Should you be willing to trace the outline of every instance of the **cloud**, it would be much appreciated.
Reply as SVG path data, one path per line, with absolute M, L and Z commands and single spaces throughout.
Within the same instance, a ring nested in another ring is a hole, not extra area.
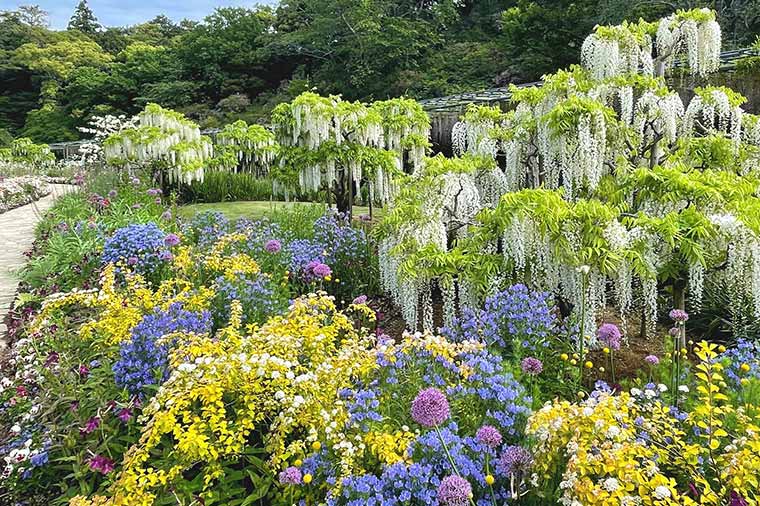
M 149 20 L 162 13 L 176 22 L 183 19 L 200 20 L 212 12 L 216 7 L 229 6 L 253 7 L 257 4 L 266 5 L 276 5 L 279 0 L 260 0 L 256 1 L 232 0 L 213 1 L 203 0 L 88 0 L 88 4 L 101 24 L 105 26 L 125 26 L 138 24 Z M 13 10 L 23 4 L 37 4 L 42 8 L 50 13 L 51 28 L 64 30 L 79 0 L 0 0 L 0 10 Z

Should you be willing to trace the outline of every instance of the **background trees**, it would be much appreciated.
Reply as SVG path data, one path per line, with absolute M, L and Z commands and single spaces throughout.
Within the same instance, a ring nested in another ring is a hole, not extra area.
M 642 17 L 650 21 L 677 8 L 709 3 L 679 0 L 675 2 L 607 0 L 603 2 L 584 0 L 551 2 L 540 0 L 375 0 L 361 3 L 345 0 L 285 0 L 276 8 L 219 7 L 202 21 L 173 21 L 164 15 L 128 28 L 101 27 L 96 14 L 84 0 L 77 5 L 66 31 L 49 31 L 46 13 L 34 5 L 0 13 L 0 128 L 46 142 L 75 138 L 93 114 L 135 114 L 150 101 L 179 110 L 204 127 L 220 127 L 241 118 L 250 123 L 264 120 L 274 107 L 313 87 L 323 94 L 339 94 L 348 100 L 380 100 L 404 95 L 419 98 L 444 95 L 472 89 L 537 80 L 542 75 L 579 60 L 582 41 L 595 25 Z M 739 2 L 708 2 L 716 7 L 727 47 L 751 45 L 760 26 L 757 3 L 746 0 Z

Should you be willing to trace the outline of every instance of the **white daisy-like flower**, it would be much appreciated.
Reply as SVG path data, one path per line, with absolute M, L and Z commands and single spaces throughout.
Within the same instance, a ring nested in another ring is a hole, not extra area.
M 669 488 L 663 485 L 659 485 L 661 486 L 657 486 L 653 492 L 653 496 L 658 500 L 663 500 L 668 499 L 671 495 Z
M 619 481 L 615 478 L 608 478 L 603 481 L 602 487 L 607 491 L 610 492 L 614 492 L 619 489 L 620 485 Z

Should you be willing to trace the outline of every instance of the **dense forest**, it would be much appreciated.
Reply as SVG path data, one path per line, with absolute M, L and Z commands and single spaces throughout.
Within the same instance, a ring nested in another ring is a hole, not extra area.
M 214 127 L 239 118 L 255 123 L 277 104 L 313 87 L 321 93 L 342 94 L 345 99 L 371 100 L 405 95 L 422 98 L 534 79 L 578 60 L 581 41 L 596 24 L 616 23 L 623 19 L 654 19 L 674 9 L 706 5 L 717 10 L 726 48 L 749 45 L 760 28 L 760 0 L 717 1 L 613 0 L 283 0 L 278 7 L 220 7 L 199 22 L 186 20 L 176 23 L 163 15 L 131 27 L 103 27 L 85 0 L 80 1 L 65 31 L 49 30 L 47 14 L 37 6 L 21 6 L 17 10 L 0 12 L 0 140 L 21 135 L 43 142 L 78 139 L 78 130 L 93 114 L 133 114 L 150 101 L 181 111 L 205 127 Z

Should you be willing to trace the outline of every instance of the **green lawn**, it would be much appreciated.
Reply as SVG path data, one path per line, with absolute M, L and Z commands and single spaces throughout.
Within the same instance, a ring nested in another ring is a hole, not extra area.
M 219 211 L 225 214 L 229 219 L 234 220 L 238 218 L 245 217 L 251 219 L 261 218 L 273 210 L 281 210 L 298 206 L 318 206 L 325 207 L 325 204 L 320 203 L 316 203 L 265 201 L 240 201 L 236 202 L 208 203 L 191 204 L 179 207 L 178 212 L 179 216 L 183 218 L 192 218 L 196 213 L 204 211 L 213 210 Z M 369 214 L 368 207 L 354 206 L 354 217 L 363 214 Z M 383 210 L 375 208 L 372 213 L 375 219 L 381 216 Z

